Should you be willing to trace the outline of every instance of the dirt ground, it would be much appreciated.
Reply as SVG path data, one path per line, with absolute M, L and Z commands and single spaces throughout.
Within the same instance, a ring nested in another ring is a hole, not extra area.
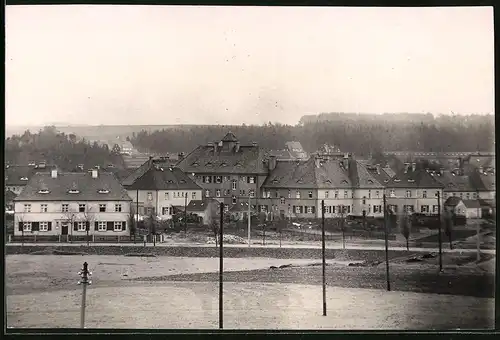
M 225 283 L 224 288 L 224 329 L 433 329 L 437 330 L 452 329 L 481 329 L 494 327 L 494 300 L 420 293 L 390 292 L 380 290 L 327 287 L 327 316 L 322 316 L 322 292 L 320 286 L 288 284 L 240 283 Z M 218 329 L 218 287 L 217 283 L 171 282 L 158 285 L 142 285 L 121 287 L 89 287 L 86 314 L 86 328 L 183 328 Z M 7 297 L 7 322 L 9 327 L 63 327 L 68 328 L 79 327 L 81 291 L 74 291 L 34 293 Z

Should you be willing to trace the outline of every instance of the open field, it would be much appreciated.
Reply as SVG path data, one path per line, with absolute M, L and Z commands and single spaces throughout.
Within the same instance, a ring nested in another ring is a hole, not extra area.
M 402 292 L 387 292 L 382 290 L 327 287 L 328 316 L 322 316 L 321 297 L 321 287 L 308 285 L 256 283 L 224 283 L 224 329 L 433 329 L 437 330 L 452 329 L 477 329 L 494 328 L 494 299 Z M 153 285 L 142 284 L 122 287 L 89 287 L 88 292 L 86 322 L 86 328 L 168 328 L 218 329 L 218 284 L 208 282 L 170 282 Z M 7 322 L 9 327 L 36 328 L 54 327 L 79 328 L 81 293 L 78 289 L 71 291 L 34 293 L 7 297 Z

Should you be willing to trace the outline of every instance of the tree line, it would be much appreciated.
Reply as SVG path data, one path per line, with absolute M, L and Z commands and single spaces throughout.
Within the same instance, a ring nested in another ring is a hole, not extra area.
M 342 151 L 355 153 L 356 155 L 363 156 L 387 150 L 428 152 L 477 151 L 492 151 L 494 147 L 495 132 L 493 115 L 470 115 L 466 116 L 450 115 L 434 116 L 430 114 L 386 114 L 381 115 L 332 113 L 313 116 L 303 116 L 296 126 L 269 122 L 263 125 L 213 126 L 191 126 L 163 129 L 150 132 L 143 130 L 130 136 L 130 141 L 139 151 L 160 153 L 177 152 L 188 152 L 200 145 L 219 140 L 230 130 L 244 145 L 255 141 L 262 147 L 268 149 L 284 149 L 286 141 L 300 141 L 306 152 L 314 152 L 325 144 L 338 146 Z
M 37 133 L 32 133 L 28 130 L 21 135 L 15 135 L 10 137 L 5 140 L 5 162 L 9 164 L 27 165 L 31 162 L 39 163 L 44 162 L 48 165 L 56 165 L 63 171 L 74 171 L 78 170 L 78 165 L 83 164 L 85 169 L 97 166 L 106 167 L 111 164 L 116 168 L 123 169 L 124 165 L 121 155 L 117 152 L 109 149 L 108 145 L 100 145 L 95 142 L 92 144 L 85 140 L 78 140 L 76 135 L 60 133 L 54 126 L 44 128 Z

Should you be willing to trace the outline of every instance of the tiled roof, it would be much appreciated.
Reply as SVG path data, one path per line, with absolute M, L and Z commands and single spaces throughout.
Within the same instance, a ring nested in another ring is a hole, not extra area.
M 36 173 L 30 180 L 24 189 L 14 201 L 52 201 L 50 200 L 63 201 L 108 200 L 124 200 L 129 201 L 131 200 L 126 191 L 112 173 L 99 172 L 97 178 L 92 178 L 92 174 L 88 172 L 82 173 L 58 173 L 56 178 L 52 178 L 51 173 Z M 68 190 L 78 190 L 78 193 L 69 193 Z M 47 190 L 47 193 L 40 193 L 39 190 Z
M 277 161 L 275 168 L 267 177 L 262 186 L 269 188 L 316 188 L 316 177 L 315 164 L 313 159 L 306 161 L 299 160 L 289 161 Z
M 152 159 L 148 159 L 147 161 L 143 163 L 140 167 L 132 171 L 121 183 L 125 186 L 129 186 L 133 184 L 136 179 L 140 177 L 149 170 L 149 169 L 152 165 Z
M 177 166 L 187 173 L 207 173 L 260 174 L 264 175 L 267 174 L 267 168 L 263 161 L 266 152 L 257 145 L 241 145 L 236 152 L 236 147 L 229 148 L 227 144 L 232 142 L 225 142 L 221 148 L 218 144 L 199 146 L 183 159 L 177 163 Z M 213 148 L 217 148 L 215 152 Z
M 36 173 L 42 171 L 49 171 L 55 167 L 53 166 L 47 166 L 44 168 L 36 168 L 35 166 L 21 165 L 9 165 L 5 170 L 5 179 L 6 177 L 5 184 L 7 186 L 22 186 L 27 184 L 29 179 Z
M 13 192 L 10 190 L 5 190 L 4 196 L 5 202 L 10 202 L 15 198 L 18 196 Z
M 203 200 L 191 200 L 187 206 L 187 211 L 190 212 L 201 212 L 205 211 L 208 205 L 211 204 L 218 203 L 218 201 L 212 198 L 207 198 Z
M 452 207 L 454 207 L 458 205 L 462 199 L 458 197 L 454 196 L 451 197 L 450 197 L 445 201 L 444 205 Z
M 410 168 L 405 174 L 404 170 L 398 172 L 394 176 L 386 185 L 386 187 L 391 188 L 443 188 L 443 184 L 439 182 L 432 176 L 426 171 L 418 168 L 414 171 Z
M 444 191 L 473 191 L 476 189 L 472 186 L 471 181 L 469 176 L 464 176 L 454 175 L 450 170 L 445 170 L 442 174 L 438 176 L 433 177 L 438 181 L 444 185 Z
M 466 159 L 468 164 L 473 166 L 476 167 L 481 167 L 486 168 L 491 167 L 495 167 L 495 156 L 472 155 L 471 155 L 469 155 Z
M 292 157 L 296 158 L 303 159 L 307 158 L 307 154 L 304 150 L 300 142 L 296 141 L 290 141 L 285 143 L 285 145 Z
M 178 168 L 169 166 L 163 167 L 161 162 L 148 162 L 149 166 L 146 171 L 143 172 L 144 169 L 139 168 L 142 174 L 131 183 L 128 180 L 125 186 L 128 190 L 202 190 L 188 175 Z
M 291 160 L 296 158 L 287 150 L 270 150 L 268 151 L 267 151 L 265 156 L 266 160 L 269 156 L 274 156 L 278 159 L 276 160 Z
M 473 190 L 482 191 L 492 191 L 496 190 L 495 181 L 495 174 L 481 174 L 477 171 L 473 171 L 470 175 L 471 186 L 475 189 Z
M 468 208 L 481 208 L 480 202 L 477 200 L 463 200 L 464 205 Z
M 376 180 L 364 166 L 356 161 L 351 159 L 349 163 L 348 169 L 343 169 L 341 160 L 335 159 L 327 160 L 320 162 L 319 166 L 316 165 L 317 160 L 312 158 L 306 161 L 278 161 L 276 167 L 267 178 L 262 187 L 271 188 L 370 188 L 381 188 L 384 186 Z

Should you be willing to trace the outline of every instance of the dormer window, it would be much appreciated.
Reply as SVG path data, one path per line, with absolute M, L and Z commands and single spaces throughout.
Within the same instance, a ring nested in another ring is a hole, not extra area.
M 20 180 L 23 181 L 28 181 L 28 178 L 26 177 L 21 177 Z
M 416 181 L 412 179 L 408 179 L 409 184 L 410 183 L 414 183 Z
M 328 178 L 325 182 L 326 183 L 331 184 L 331 182 Z
M 207 168 L 208 167 L 212 167 L 212 163 L 211 162 L 207 162 L 209 163 L 206 163 Z
M 171 184 L 172 182 L 173 184 L 173 180 L 167 180 L 167 183 Z
M 234 165 L 237 166 L 242 166 L 241 162 L 238 162 Z
M 199 166 L 199 163 L 198 162 L 194 162 L 193 164 L 192 162 L 192 166 L 197 167 Z
M 394 182 L 400 182 L 400 179 L 394 179 Z
M 278 183 L 279 181 L 277 179 L 273 179 L 272 182 L 274 184 Z
M 181 184 L 185 184 L 187 182 L 185 180 L 181 180 L 179 181 Z
M 373 181 L 372 180 L 368 180 L 369 185 L 370 184 L 373 184 Z
M 224 162 L 219 165 L 222 167 L 226 167 L 227 165 L 228 164 Z
M 71 189 L 67 191 L 69 192 L 67 193 L 73 194 L 77 194 L 81 192 L 77 189 Z
M 101 194 L 108 194 L 109 192 L 109 190 L 105 189 L 102 189 L 98 190 L 98 193 Z
M 50 191 L 46 189 L 42 189 L 37 192 L 40 194 L 46 194 L 50 193 Z
M 347 181 L 346 180 L 342 180 L 341 183 L 343 184 L 347 184 Z

